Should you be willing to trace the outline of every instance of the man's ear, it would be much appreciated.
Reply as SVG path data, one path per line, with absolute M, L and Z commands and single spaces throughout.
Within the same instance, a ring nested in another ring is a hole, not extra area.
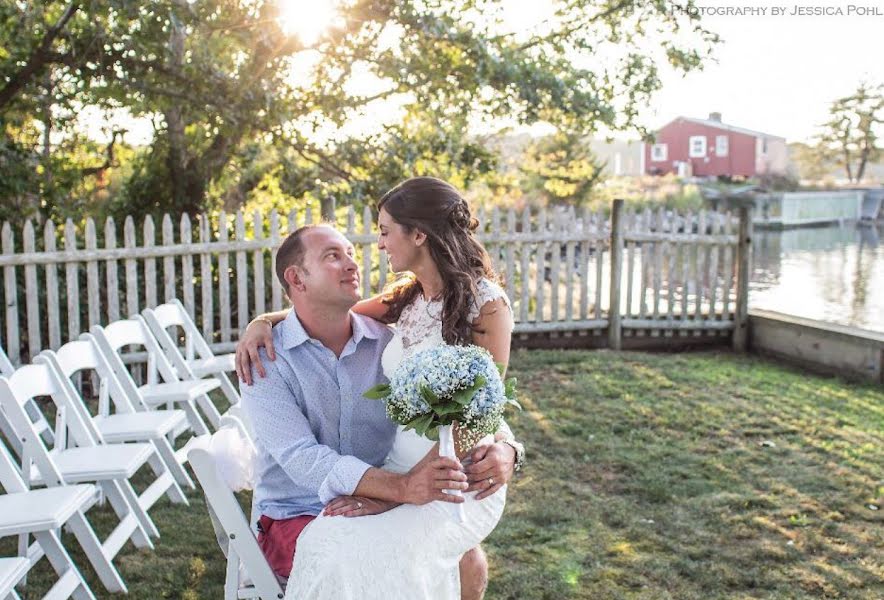
M 285 269 L 283 276 L 289 287 L 300 291 L 304 291 L 306 287 L 303 278 L 303 272 L 301 268 L 296 265 L 291 265 Z

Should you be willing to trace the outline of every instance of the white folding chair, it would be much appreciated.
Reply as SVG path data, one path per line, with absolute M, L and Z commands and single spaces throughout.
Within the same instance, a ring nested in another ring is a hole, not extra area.
M 44 598 L 73 598 L 95 599 L 63 545 L 58 534 L 64 525 L 72 532 L 108 591 L 125 593 L 128 589 L 103 549 L 85 514 L 99 499 L 99 490 L 95 485 L 85 484 L 29 490 L 22 479 L 12 458 L 0 442 L 0 483 L 6 492 L 0 496 L 0 537 L 20 536 L 19 557 L 0 559 L 0 598 L 18 598 L 12 588 L 20 582 L 24 583 L 27 572 L 45 555 L 59 578 Z M 29 546 L 29 538 L 32 534 L 37 540 Z
M 181 302 L 177 298 L 151 309 L 147 308 L 142 311 L 142 315 L 163 349 L 182 379 L 202 378 L 208 376 L 213 376 L 221 382 L 221 390 L 231 405 L 237 405 L 241 396 L 226 373 L 235 370 L 235 354 L 215 355 Z M 184 336 L 184 353 L 182 354 L 175 340 L 168 332 L 171 327 L 182 328 Z
M 210 436 L 203 436 L 188 442 L 188 459 L 204 493 L 212 524 L 222 551 L 227 556 L 227 565 L 224 590 L 224 600 L 234 600 L 243 598 L 280 599 L 284 597 L 282 588 L 260 549 L 255 536 L 232 490 L 220 475 L 217 467 Z
M 74 410 L 78 410 L 84 421 L 93 423 L 97 431 L 95 435 L 107 443 L 149 442 L 154 445 L 167 470 L 179 485 L 193 488 L 194 484 L 172 447 L 177 432 L 188 428 L 187 414 L 181 410 L 149 410 L 136 394 L 131 398 L 127 395 L 104 355 L 100 352 L 94 339 L 90 334 L 83 334 L 80 340 L 66 343 L 56 351 L 44 351 L 35 359 L 36 363 L 46 364 L 56 371 Z M 93 416 L 89 411 L 86 403 L 72 384 L 71 377 L 83 371 L 93 371 L 99 381 L 97 414 Z M 187 503 L 186 498 L 172 498 L 173 502 Z
M 37 406 L 35 402 L 29 402 L 26 407 L 28 413 L 38 432 L 47 444 L 52 444 L 54 434 L 51 426 Z M 20 456 L 21 450 L 21 444 L 19 439 L 6 429 L 6 421 L 0 419 L 0 431 L 7 439 L 16 455 Z M 0 375 L 10 376 L 16 370 L 1 346 L 0 349 Z
M 90 332 L 94 337 L 99 349 L 103 353 L 122 384 L 135 390 L 145 405 L 154 408 L 165 405 L 171 410 L 176 404 L 186 411 L 192 430 L 199 436 L 210 432 L 197 408 L 197 404 L 216 429 L 220 423 L 220 414 L 207 394 L 221 385 L 215 378 L 182 381 L 165 355 L 141 316 L 136 315 L 130 319 L 117 321 L 105 327 L 93 326 Z M 142 346 L 147 354 L 147 384 L 140 386 L 136 385 L 123 361 L 120 352 L 123 346 Z
M 39 485 L 54 487 L 90 482 L 98 485 L 119 519 L 119 523 L 101 545 L 103 555 L 113 559 L 129 538 L 138 548 L 154 548 L 150 536 L 159 537 L 159 532 L 146 511 L 171 486 L 177 486 L 171 477 L 158 477 L 139 497 L 129 480 L 147 463 L 156 473 L 165 467 L 152 444 L 146 443 L 100 445 L 94 437 L 92 430 L 75 411 L 70 409 L 56 375 L 45 364 L 22 366 L 10 378 L 0 377 L 0 401 L 13 431 L 22 439 L 23 453 L 20 471 L 26 486 Z M 49 396 L 57 406 L 55 445 L 50 450 L 40 438 L 23 408 L 26 402 L 37 396 Z

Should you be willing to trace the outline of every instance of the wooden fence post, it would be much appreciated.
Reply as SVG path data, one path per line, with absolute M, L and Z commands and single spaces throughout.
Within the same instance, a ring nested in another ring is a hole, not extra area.
M 620 308 L 620 303 L 623 233 L 623 221 L 622 217 L 624 200 L 616 198 L 613 203 L 611 222 L 611 241 L 610 296 L 608 316 L 608 341 L 610 349 L 620 350 L 622 345 L 622 330 Z
M 739 208 L 739 226 L 737 248 L 736 297 L 735 304 L 735 318 L 732 342 L 734 351 L 743 352 L 747 351 L 748 333 L 748 303 L 752 238 L 752 224 L 750 207 L 742 204 Z

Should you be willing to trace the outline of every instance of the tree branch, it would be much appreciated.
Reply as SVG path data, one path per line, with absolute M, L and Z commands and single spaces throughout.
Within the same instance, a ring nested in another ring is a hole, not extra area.
M 74 0 L 66 9 L 56 24 L 46 31 L 39 45 L 33 51 L 22 69 L 13 75 L 4 88 L 0 92 L 0 112 L 4 109 L 18 94 L 25 85 L 50 61 L 51 57 L 49 50 L 52 44 L 72 17 L 80 8 L 78 0 Z

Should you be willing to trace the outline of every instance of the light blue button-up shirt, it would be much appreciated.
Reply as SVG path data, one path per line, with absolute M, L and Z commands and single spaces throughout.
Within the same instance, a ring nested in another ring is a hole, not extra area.
M 385 415 L 384 402 L 363 398 L 367 389 L 386 380 L 381 367 L 381 354 L 393 334 L 388 327 L 367 317 L 351 313 L 352 335 L 339 357 L 319 342 L 309 337 L 293 309 L 287 317 L 272 329 L 276 360 L 271 362 L 262 348 L 260 354 L 267 376 L 262 378 L 253 372 L 253 385 L 241 387 L 244 408 L 255 429 L 258 454 L 256 487 L 254 499 L 261 513 L 273 519 L 319 514 L 326 503 L 336 497 L 353 493 L 366 470 L 373 466 L 380 466 L 392 446 L 396 425 Z

